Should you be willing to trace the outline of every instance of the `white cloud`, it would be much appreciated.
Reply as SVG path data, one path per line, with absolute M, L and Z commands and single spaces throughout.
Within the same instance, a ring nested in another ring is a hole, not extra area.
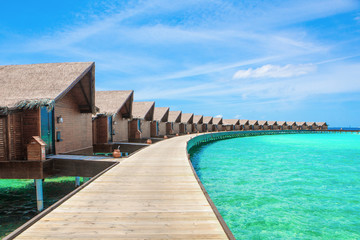
M 216 115 L 215 118 L 222 118 L 224 116 L 222 115 Z
M 250 68 L 246 70 L 240 70 L 235 73 L 233 77 L 234 79 L 251 78 L 283 78 L 294 77 L 304 75 L 315 71 L 316 69 L 316 65 L 310 64 L 306 64 L 294 65 L 290 64 L 283 66 L 281 66 L 268 64 L 261 67 L 257 68 L 254 69 Z

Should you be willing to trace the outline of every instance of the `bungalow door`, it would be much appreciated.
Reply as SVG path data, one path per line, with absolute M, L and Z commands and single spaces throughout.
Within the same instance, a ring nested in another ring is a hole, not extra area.
M 41 107 L 41 137 L 43 141 L 47 144 L 46 147 L 46 154 L 53 154 L 55 153 L 54 138 L 54 112 L 53 110 L 47 111 L 49 110 L 45 107 Z

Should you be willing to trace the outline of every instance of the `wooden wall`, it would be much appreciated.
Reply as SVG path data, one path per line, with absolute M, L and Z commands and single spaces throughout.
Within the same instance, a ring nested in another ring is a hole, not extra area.
M 151 138 L 151 122 L 149 121 L 141 120 L 141 137 L 142 139 L 146 139 Z
M 73 90 L 72 90 L 63 97 L 63 98 L 56 102 L 54 111 L 55 133 L 55 137 L 57 131 L 61 131 L 61 137 L 63 141 L 59 142 L 55 141 L 55 148 L 56 154 L 63 153 L 67 153 L 78 150 L 86 148 L 92 148 L 92 113 L 80 113 L 79 107 L 76 100 Z M 60 116 L 63 118 L 63 123 L 57 123 L 57 117 Z
M 106 116 L 100 116 L 93 120 L 93 144 L 101 144 L 108 143 L 108 125 L 107 127 L 108 121 Z
M 150 124 L 150 133 L 151 137 L 157 137 L 158 135 L 156 129 L 157 131 L 156 127 L 157 123 L 156 121 L 152 121 Z
M 7 130 L 6 117 L 0 117 L 0 161 L 5 161 L 8 159 L 7 144 Z

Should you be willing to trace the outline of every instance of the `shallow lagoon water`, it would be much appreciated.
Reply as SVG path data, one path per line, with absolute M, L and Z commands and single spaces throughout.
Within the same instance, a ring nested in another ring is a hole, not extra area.
M 226 222 L 237 239 L 360 239 L 360 134 L 294 134 L 292 135 L 279 135 L 248 137 L 224 140 L 211 143 L 192 149 L 190 153 L 194 167 L 208 193 Z
M 7 234 L 11 232 L 32 218 L 38 213 L 36 209 L 36 192 L 33 180 L 7 179 L 0 179 L 0 240 Z M 43 184 L 44 196 L 44 208 L 48 207 L 75 189 L 75 177 L 54 177 L 54 178 L 46 178 Z

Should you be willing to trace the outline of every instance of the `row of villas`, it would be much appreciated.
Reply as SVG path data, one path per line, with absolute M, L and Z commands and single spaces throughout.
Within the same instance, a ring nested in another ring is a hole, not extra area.
M 56 63 L 0 66 L 0 81 L 2 88 L 0 95 L 0 162 L 13 161 L 29 161 L 27 147 L 34 136 L 40 136 L 46 147 L 46 155 L 67 154 L 92 155 L 95 149 L 103 149 L 100 147 L 111 143 L 132 142 L 144 142 L 148 139 L 161 138 L 190 133 L 218 131 L 247 130 L 327 130 L 327 124 L 323 122 L 297 122 L 226 119 L 176 111 L 171 111 L 169 107 L 156 107 L 154 102 L 134 102 L 134 91 L 95 91 L 95 64 L 91 62 L 82 62 L 80 63 Z

